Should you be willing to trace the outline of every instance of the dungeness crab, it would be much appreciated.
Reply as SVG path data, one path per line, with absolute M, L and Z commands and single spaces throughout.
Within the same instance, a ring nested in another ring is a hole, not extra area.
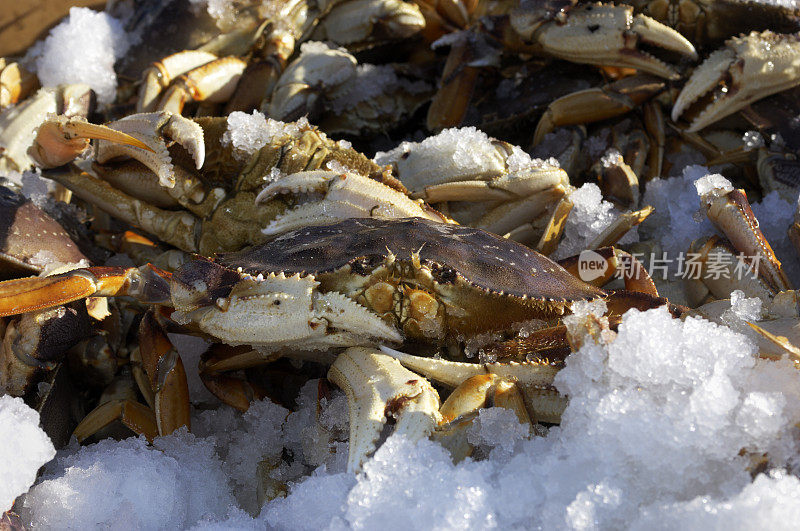
M 431 354 L 431 346 L 455 346 L 484 333 L 499 338 L 523 324 L 529 329 L 546 328 L 567 312 L 574 301 L 627 298 L 618 292 L 613 296 L 576 278 L 556 263 L 522 245 L 477 229 L 416 218 L 385 220 L 366 218 L 295 230 L 266 243 L 211 259 L 196 256 L 171 275 L 148 264 L 140 268 L 96 267 L 78 269 L 55 276 L 11 280 L 0 284 L 0 315 L 10 315 L 55 306 L 86 297 L 127 295 L 163 308 L 158 314 L 166 325 L 186 325 L 189 330 L 228 345 L 248 345 L 256 350 L 243 358 L 245 363 L 302 352 L 391 343 Z M 556 421 L 564 402 L 550 385 L 556 370 L 550 363 L 521 360 L 496 371 L 489 362 L 465 371 L 466 362 L 439 368 L 438 381 L 455 383 L 502 379 L 509 386 L 515 379 L 526 392 L 524 409 L 536 420 Z M 352 424 L 350 466 L 354 470 L 373 449 L 377 436 L 375 420 L 359 425 L 359 410 L 365 406 L 354 399 L 353 389 L 372 388 L 366 380 L 375 377 L 360 366 L 368 361 L 385 369 L 391 359 L 379 353 L 364 354 L 363 350 L 333 364 L 332 377 L 351 394 Z M 405 403 L 418 405 L 404 389 L 419 378 L 412 374 L 407 380 L 387 379 L 390 391 L 377 388 L 386 414 L 402 415 Z M 156 412 L 160 433 L 178 427 L 166 425 L 171 411 L 182 409 L 181 404 L 171 404 L 165 389 Z M 157 362 L 150 377 L 159 396 L 158 383 L 174 379 L 174 362 Z M 167 354 L 166 335 L 157 340 L 141 338 L 141 349 L 152 347 Z M 632 305 L 650 307 L 667 302 L 656 297 L 640 296 Z M 424 414 L 438 419 L 438 394 Z M 483 394 L 497 385 L 478 385 Z M 545 396 L 545 406 L 537 406 L 539 397 Z M 325 354 L 314 354 L 315 359 L 326 360 Z

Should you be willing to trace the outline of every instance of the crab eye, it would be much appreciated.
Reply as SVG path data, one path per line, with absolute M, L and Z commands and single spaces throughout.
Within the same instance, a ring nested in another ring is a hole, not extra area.
M 449 267 L 438 265 L 432 268 L 432 275 L 435 280 L 439 283 L 451 283 L 455 282 L 457 274 L 455 270 Z
M 362 257 L 350 263 L 352 273 L 364 276 L 369 275 L 375 268 L 378 265 L 383 261 L 383 257 L 376 255 L 369 255 L 371 256 Z

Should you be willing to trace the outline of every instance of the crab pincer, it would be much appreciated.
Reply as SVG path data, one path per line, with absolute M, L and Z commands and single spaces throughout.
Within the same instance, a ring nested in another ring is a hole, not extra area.
M 688 132 L 695 132 L 737 111 L 758 100 L 800 84 L 800 36 L 796 34 L 777 34 L 769 31 L 731 38 L 724 47 L 714 52 L 695 70 L 677 98 L 671 113 L 672 120 L 676 121 L 683 116 L 689 121 Z
M 31 158 L 42 168 L 54 168 L 71 162 L 87 148 L 91 139 L 98 139 L 134 147 L 143 150 L 150 152 L 154 151 L 142 141 L 130 135 L 103 125 L 93 124 L 79 118 L 69 118 L 65 116 L 53 116 L 41 124 L 37 132 L 36 138 L 28 153 Z

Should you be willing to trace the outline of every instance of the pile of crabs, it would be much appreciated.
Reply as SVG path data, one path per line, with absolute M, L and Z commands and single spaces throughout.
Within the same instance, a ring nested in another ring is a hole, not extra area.
M 746 1 L 633 1 L 630 5 L 563 0 L 304 0 L 232 2 L 236 16 L 216 20 L 188 1 L 158 2 L 109 0 L 108 12 L 133 10 L 125 29 L 140 34 L 142 43 L 116 65 L 121 82 L 115 101 L 100 107 L 86 85 L 41 86 L 35 74 L 10 57 L 0 64 L 0 173 L 35 171 L 55 184 L 47 201 L 30 202 L 10 180 L 0 191 L 1 325 L 0 393 L 22 397 L 41 413 L 44 427 L 56 444 L 137 433 L 151 439 L 190 425 L 191 406 L 185 368 L 167 333 L 195 334 L 212 342 L 198 369 L 204 385 L 224 403 L 240 410 L 265 397 L 289 405 L 301 382 L 324 375 L 348 397 L 350 424 L 348 469 L 355 472 L 375 450 L 386 421 L 411 439 L 434 436 L 459 460 L 473 453 L 465 432 L 481 407 L 509 407 L 524 425 L 557 424 L 568 400 L 551 383 L 567 356 L 585 342 L 611 338 L 625 311 L 666 306 L 675 319 L 697 314 L 719 322 L 734 289 L 763 301 L 763 319 L 752 323 L 762 357 L 800 359 L 800 299 L 749 205 L 773 190 L 795 204 L 799 193 L 800 10 Z M 659 241 L 626 242 L 626 235 L 654 211 L 641 200 L 650 180 L 667 175 L 680 156 L 698 159 L 726 175 L 698 186 L 702 212 L 718 231 L 690 244 L 700 272 L 692 279 L 651 277 L 638 254 L 659 251 Z M 584 182 L 597 183 L 615 218 L 579 248 L 604 261 L 601 274 L 581 275 L 581 259 L 559 248 L 573 208 L 571 193 Z M 606 315 L 586 313 L 577 335 L 561 322 L 575 304 L 603 300 Z M 786 230 L 800 257 L 800 209 Z M 741 138 L 753 130 L 772 141 L 744 150 Z M 251 138 L 244 142 L 235 122 L 245 120 Z

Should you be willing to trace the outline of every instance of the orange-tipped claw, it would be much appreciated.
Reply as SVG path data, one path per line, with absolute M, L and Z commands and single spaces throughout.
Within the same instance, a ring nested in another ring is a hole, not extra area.
M 140 140 L 128 134 L 115 130 L 103 125 L 92 124 L 75 118 L 68 118 L 64 116 L 57 116 L 46 121 L 39 127 L 35 141 L 28 153 L 41 168 L 52 168 L 64 165 L 74 160 L 88 145 L 89 139 L 100 139 L 119 144 L 128 145 L 152 152 L 154 151 Z

